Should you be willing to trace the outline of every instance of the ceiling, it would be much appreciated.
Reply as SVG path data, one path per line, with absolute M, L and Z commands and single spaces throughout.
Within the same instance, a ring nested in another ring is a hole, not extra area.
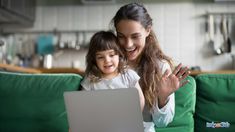
M 90 4 L 94 5 L 99 4 L 119 4 L 132 2 L 149 3 L 154 3 L 167 2 L 171 3 L 169 2 L 193 2 L 197 3 L 206 2 L 214 2 L 214 0 L 37 0 L 37 6 L 56 6 L 73 5 L 81 5 Z M 85 3 L 82 1 L 86 1 Z

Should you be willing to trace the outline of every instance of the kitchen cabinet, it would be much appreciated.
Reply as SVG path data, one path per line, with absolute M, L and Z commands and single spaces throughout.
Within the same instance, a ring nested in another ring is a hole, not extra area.
M 21 27 L 24 26 L 29 27 L 33 26 L 34 20 L 35 20 L 35 16 L 36 0 L 0 0 L 0 28 L 4 28 L 10 26 L 17 26 Z

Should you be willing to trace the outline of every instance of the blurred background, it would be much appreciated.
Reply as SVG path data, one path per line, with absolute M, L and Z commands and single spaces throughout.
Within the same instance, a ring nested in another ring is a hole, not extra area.
M 74 68 L 85 69 L 85 57 L 90 37 L 96 32 L 100 30 L 106 30 L 110 28 L 109 24 L 116 11 L 124 4 L 131 2 L 139 2 L 144 4 L 153 19 L 153 27 L 163 51 L 175 60 L 189 66 L 193 70 L 201 70 L 205 71 L 218 70 L 235 70 L 235 0 L 137 0 L 133 1 L 129 0 L 0 0 L 0 64 L 4 64 L 30 68 Z

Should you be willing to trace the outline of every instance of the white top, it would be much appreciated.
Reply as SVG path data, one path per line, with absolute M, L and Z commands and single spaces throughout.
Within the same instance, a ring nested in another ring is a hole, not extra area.
M 144 121 L 147 122 L 151 122 L 153 121 L 156 126 L 159 127 L 165 127 L 171 122 L 172 122 L 175 112 L 175 100 L 174 93 L 168 97 L 168 101 L 166 105 L 160 109 L 159 108 L 157 104 L 155 107 L 153 113 L 149 113 L 151 112 L 145 107 L 143 113 Z M 172 72 L 169 64 L 165 61 L 159 61 L 159 66 L 162 72 L 162 74 L 168 69 Z
M 115 77 L 111 79 L 106 79 L 102 78 L 101 81 L 95 83 L 91 83 L 89 78 L 85 77 L 81 83 L 82 87 L 86 90 L 88 91 L 90 90 L 94 90 L 109 89 L 124 88 L 128 88 L 132 87 L 134 88 L 136 84 L 139 80 L 140 78 L 136 72 L 130 69 L 128 69 L 122 74 L 119 73 L 118 76 Z

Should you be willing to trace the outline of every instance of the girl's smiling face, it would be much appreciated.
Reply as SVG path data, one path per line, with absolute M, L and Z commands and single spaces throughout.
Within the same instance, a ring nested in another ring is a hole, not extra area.
M 111 49 L 112 50 L 107 50 L 96 52 L 96 58 L 95 56 L 97 66 L 101 71 L 103 73 L 103 77 L 106 78 L 111 78 L 115 77 L 118 73 L 119 57 L 119 56 L 115 51 Z

